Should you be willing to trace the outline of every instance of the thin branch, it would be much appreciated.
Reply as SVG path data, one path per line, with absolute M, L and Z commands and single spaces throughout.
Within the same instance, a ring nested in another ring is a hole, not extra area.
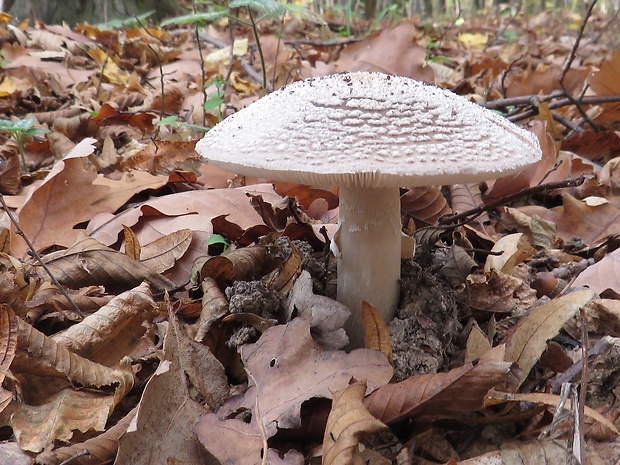
M 43 261 L 41 257 L 35 249 L 33 245 L 19 225 L 15 217 L 14 217 L 5 201 L 4 196 L 0 193 L 0 201 L 11 222 L 16 227 L 16 233 L 23 238 L 34 257 L 38 261 L 49 276 L 51 280 L 64 296 L 77 314 L 83 319 L 85 316 L 66 291 L 63 286 L 59 283 L 57 279 L 51 272 L 51 271 Z
M 586 112 L 581 105 L 581 101 L 573 97 L 567 89 L 565 83 L 565 79 L 570 69 L 575 58 L 588 21 L 597 2 L 597 0 L 593 0 L 587 10 L 576 39 L 562 74 L 559 80 L 560 85 L 566 96 L 577 109 L 580 113 L 585 121 L 588 122 L 595 131 L 599 130 L 598 125 L 590 119 Z
M 586 180 L 583 175 L 579 177 L 557 182 L 553 182 L 523 189 L 517 192 L 500 198 L 488 203 L 480 205 L 472 209 L 456 214 L 440 218 L 439 223 L 445 225 L 450 225 L 464 219 L 472 220 L 484 212 L 491 210 L 499 206 L 513 202 L 515 200 L 537 194 L 551 191 L 562 188 L 579 186 Z

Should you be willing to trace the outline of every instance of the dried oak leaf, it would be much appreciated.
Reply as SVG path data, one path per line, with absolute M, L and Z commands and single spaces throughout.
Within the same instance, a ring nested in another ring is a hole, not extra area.
M 82 233 L 73 245 L 66 250 L 52 253 L 45 256 L 43 260 L 52 274 L 62 284 L 75 289 L 91 285 L 102 285 L 110 288 L 123 290 L 137 286 L 143 281 L 147 281 L 158 290 L 170 290 L 176 287 L 175 284 L 160 274 L 152 270 L 140 262 L 102 244 Z M 44 280 L 48 278 L 46 271 L 41 267 L 37 267 L 36 271 Z
M 18 213 L 21 228 L 37 250 L 45 249 L 53 245 L 69 246 L 80 232 L 73 227 L 88 220 L 97 213 L 110 210 L 105 206 L 94 203 L 109 192 L 107 187 L 94 185 L 93 182 L 97 176 L 93 170 L 85 170 L 83 158 L 94 152 L 94 139 L 85 139 L 73 148 L 72 152 L 56 163 L 41 185 L 33 190 Z M 13 231 L 11 240 L 13 256 L 23 256 L 27 250 L 26 242 Z
M 310 336 L 310 321 L 301 318 L 297 318 L 285 325 L 280 325 L 268 329 L 255 344 L 243 345 L 241 354 L 250 382 L 250 387 L 242 397 L 227 404 L 217 413 L 222 417 L 239 408 L 249 409 L 258 419 L 267 438 L 271 437 L 280 429 L 295 429 L 301 426 L 301 406 L 304 401 L 314 398 L 331 398 L 334 392 L 347 386 L 352 378 L 367 382 L 369 393 L 387 383 L 392 376 L 392 368 L 384 354 L 372 349 L 358 349 L 348 353 L 341 351 L 325 351 Z

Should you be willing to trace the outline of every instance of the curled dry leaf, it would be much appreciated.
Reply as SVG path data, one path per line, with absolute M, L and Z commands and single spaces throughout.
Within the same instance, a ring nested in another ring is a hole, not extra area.
M 555 337 L 561 329 L 581 308 L 594 299 L 595 295 L 591 290 L 573 292 L 551 301 L 534 309 L 524 318 L 520 321 L 516 327 L 505 340 L 506 347 L 505 360 L 509 362 L 516 362 L 522 372 L 519 383 L 521 385 L 546 348 L 549 340 Z
M 14 195 L 18 192 L 21 184 L 20 177 L 21 169 L 20 158 L 17 143 L 11 139 L 0 145 L 0 194 Z
M 271 257 L 266 247 L 259 246 L 237 249 L 227 254 L 208 258 L 201 267 L 200 276 L 201 281 L 208 277 L 214 278 L 222 290 L 236 281 L 246 281 L 260 279 L 271 266 Z
M 113 249 L 108 247 L 85 235 L 80 235 L 74 244 L 66 250 L 48 254 L 43 259 L 50 271 L 61 284 L 75 289 L 90 285 L 103 285 L 107 288 L 125 289 L 137 286 L 145 280 L 150 282 L 152 286 L 159 290 L 170 290 L 176 288 L 175 284 L 143 264 Z M 48 279 L 47 272 L 40 267 L 36 267 L 36 271 L 43 280 Z
M 448 205 L 446 200 L 438 186 L 426 186 L 411 188 L 400 197 L 402 215 L 416 219 L 419 225 L 435 225 L 439 217 L 450 214 L 452 211 Z
M 484 359 L 475 364 L 469 363 L 445 373 L 416 375 L 398 383 L 385 385 L 368 396 L 365 401 L 365 405 L 374 416 L 388 424 L 396 422 L 417 415 L 446 415 L 481 410 L 484 406 L 484 400 L 488 391 L 494 387 L 515 382 L 511 370 L 512 363 L 492 360 Z
M 7 304 L 0 304 L 0 413 L 9 404 L 13 397 L 13 393 L 3 388 L 3 384 L 5 376 L 9 369 L 14 357 L 17 348 L 18 328 L 17 316 Z
M 203 295 L 201 304 L 202 308 L 199 320 L 199 327 L 196 335 L 194 339 L 197 341 L 201 341 L 214 323 L 225 316 L 228 312 L 228 300 L 214 279 L 210 277 L 205 277 L 201 284 Z
M 31 373 L 39 376 L 62 377 L 73 383 L 86 387 L 97 387 L 117 385 L 122 387 L 133 386 L 134 378 L 130 368 L 124 365 L 122 367 L 112 368 L 91 361 L 69 351 L 66 347 L 40 332 L 30 325 L 18 319 L 18 350 L 11 366 L 12 370 L 17 373 Z
M 296 279 L 302 271 L 302 260 L 300 252 L 288 237 L 284 236 L 274 242 L 272 247 L 270 243 L 264 244 L 271 248 L 271 255 L 277 257 L 280 252 L 284 253 L 289 251 L 287 256 L 279 266 L 268 275 L 262 278 L 268 288 L 276 292 L 281 296 L 286 296 L 293 286 Z M 277 247 L 278 251 L 275 251 L 273 246 Z
M 139 343 L 146 330 L 144 323 L 149 322 L 158 314 L 157 305 L 153 300 L 149 285 L 145 282 L 138 287 L 114 297 L 108 304 L 102 307 L 95 313 L 86 317 L 83 321 L 52 337 L 58 343 L 62 344 L 75 353 L 90 360 L 108 365 L 116 363 L 125 356 L 132 355 Z
M 393 365 L 392 349 L 387 326 L 380 313 L 376 307 L 366 301 L 362 301 L 362 315 L 364 331 L 364 347 L 382 351 Z
M 53 451 L 44 452 L 38 455 L 34 463 L 37 465 L 58 465 L 69 459 L 75 465 L 97 465 L 111 463 L 115 459 L 118 450 L 120 437 L 126 432 L 137 412 L 137 407 L 135 407 L 117 423 L 101 434 L 83 442 L 64 447 L 59 448 Z M 87 456 L 75 458 L 78 454 L 86 449 L 89 452 Z
M 140 260 L 141 250 L 141 245 L 138 239 L 132 229 L 124 225 L 123 224 L 124 246 L 124 253 L 131 258 L 135 260 Z
M 478 183 L 472 183 L 468 184 L 456 184 L 449 187 L 453 213 L 458 214 L 475 208 L 483 204 L 482 194 Z M 490 219 L 488 213 L 484 212 L 473 220 L 476 222 L 473 225 L 476 229 L 489 235 L 495 235 L 495 230 L 490 224 Z
M 323 441 L 323 452 L 322 465 L 344 465 L 364 463 L 359 451 L 359 441 L 364 437 L 383 430 L 387 430 L 387 426 L 369 413 L 363 402 L 367 386 L 363 383 L 356 383 L 333 394 L 332 408 L 328 418 Z

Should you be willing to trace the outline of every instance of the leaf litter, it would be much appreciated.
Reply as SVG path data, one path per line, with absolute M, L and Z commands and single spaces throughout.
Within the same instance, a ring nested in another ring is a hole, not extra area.
M 203 30 L 203 61 L 189 29 L 155 26 L 105 31 L 89 25 L 24 27 L 2 43 L 1 114 L 10 123 L 34 117 L 39 132 L 23 140 L 27 172 L 21 169 L 18 143 L 0 130 L 0 193 L 19 221 L 19 230 L 5 214 L 1 222 L 0 393 L 1 461 L 47 464 L 162 463 L 356 463 L 360 461 L 411 463 L 516 463 L 565 462 L 567 452 L 590 463 L 614 463 L 619 453 L 617 388 L 620 369 L 618 259 L 618 126 L 620 53 L 605 15 L 590 17 L 581 46 L 571 51 L 575 39 L 560 18 L 544 14 L 500 19 L 514 39 L 479 19 L 449 26 L 424 26 L 415 20 L 385 25 L 365 38 L 338 45 L 325 40 L 325 28 L 290 19 L 280 41 L 269 24 L 261 23 L 260 36 L 270 89 L 294 80 L 350 70 L 379 70 L 439 84 L 527 126 L 540 139 L 544 160 L 516 175 L 482 184 L 408 189 L 402 197 L 403 231 L 417 239 L 414 261 L 403 261 L 403 301 L 397 318 L 387 326 L 367 308 L 367 348 L 347 351 L 343 325 L 349 311 L 335 301 L 335 266 L 326 244 L 336 228 L 337 192 L 238 176 L 199 162 L 194 146 L 202 131 L 263 95 L 257 51 L 246 39 L 253 36 L 245 25 L 239 26 L 230 64 L 229 34 L 220 23 Z M 226 76 L 222 95 L 204 83 Z M 208 242 L 217 233 L 223 253 Z M 67 295 L 87 317 L 76 314 Z M 28 237 L 38 258 L 22 238 Z

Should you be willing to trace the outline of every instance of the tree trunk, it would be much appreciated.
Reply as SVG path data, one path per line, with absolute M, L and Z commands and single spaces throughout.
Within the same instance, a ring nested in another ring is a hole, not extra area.
M 376 0 L 364 0 L 364 9 L 365 19 L 368 20 L 372 20 L 375 18 L 376 12 Z
M 75 0 L 71 1 L 55 0 L 10 0 L 5 3 L 5 8 L 9 8 L 9 12 L 18 22 L 28 18 L 32 20 L 37 19 L 47 24 L 59 24 L 64 21 L 72 25 L 82 22 L 87 22 L 94 24 L 105 22 L 115 19 L 126 19 L 154 10 L 153 18 L 158 20 L 168 16 L 174 16 L 179 10 L 176 0 Z

